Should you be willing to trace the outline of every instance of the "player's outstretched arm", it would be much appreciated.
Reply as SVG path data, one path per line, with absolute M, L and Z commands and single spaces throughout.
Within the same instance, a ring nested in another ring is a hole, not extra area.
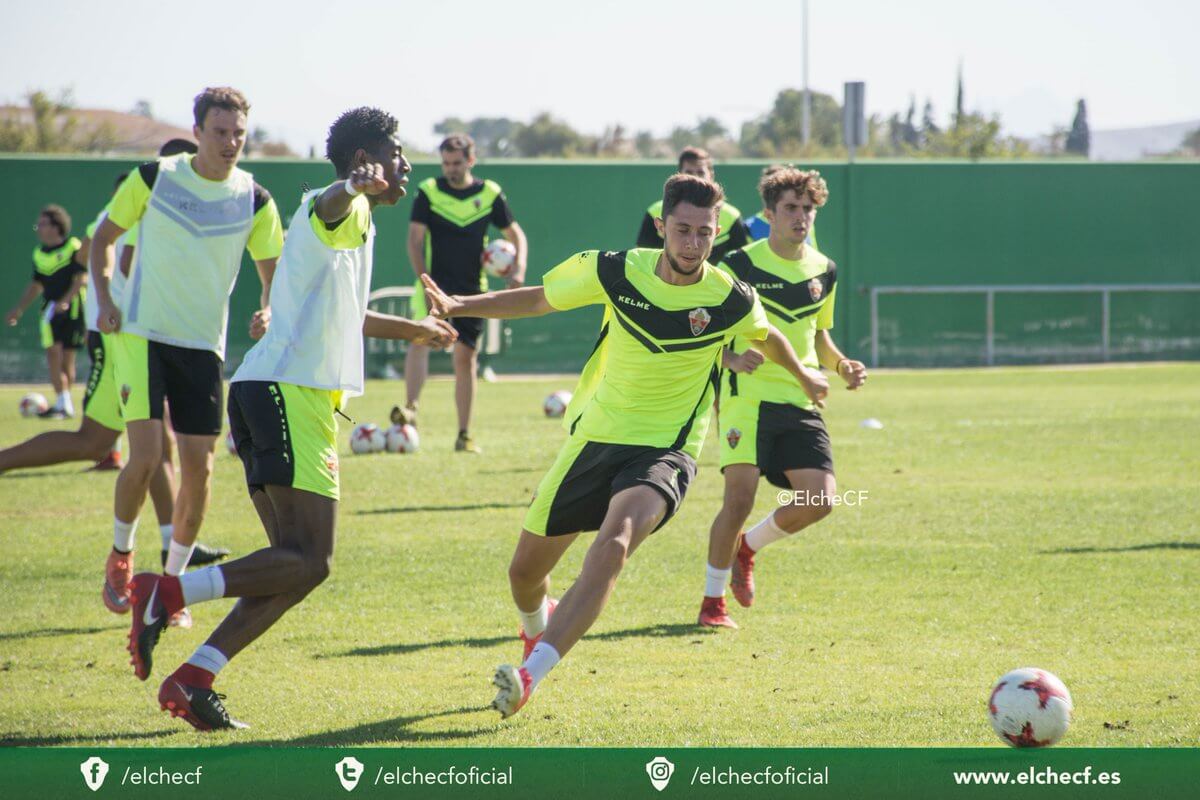
M 828 381 L 820 371 L 805 366 L 799 359 L 787 338 L 773 326 L 768 326 L 768 338 L 763 341 L 750 341 L 751 345 L 762 352 L 767 358 L 787 369 L 798 381 L 811 401 L 818 407 L 824 407 L 824 401 L 828 393 L 829 386 Z
M 430 316 L 418 321 L 398 316 L 383 314 L 368 310 L 363 325 L 363 332 L 365 336 L 384 339 L 401 339 L 438 348 L 447 347 L 457 339 L 457 331 L 448 323 L 443 320 Z
M 475 317 L 505 319 L 540 316 L 556 310 L 546 299 L 544 288 L 539 286 L 503 290 L 468 296 L 446 295 L 427 273 L 420 276 L 425 289 L 426 300 L 431 314 L 440 318 L 455 317 Z
M 867 377 L 867 369 L 862 362 L 846 357 L 833 341 L 828 330 L 817 330 L 815 340 L 815 349 L 819 360 L 822 365 L 839 375 L 845 382 L 848 390 L 854 390 L 865 384 Z

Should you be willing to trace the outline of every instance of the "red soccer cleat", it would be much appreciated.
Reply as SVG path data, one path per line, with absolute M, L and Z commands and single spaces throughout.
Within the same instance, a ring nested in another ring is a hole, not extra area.
M 119 471 L 123 467 L 121 454 L 119 450 L 112 450 L 109 455 L 97 462 L 91 467 L 91 471 Z
M 149 677 L 152 665 L 152 653 L 172 613 L 184 607 L 178 578 L 150 573 L 141 573 L 136 575 L 130 585 L 131 592 L 130 605 L 132 613 L 131 626 L 127 648 L 130 654 L 135 676 L 144 681 Z
M 105 606 L 114 613 L 124 614 L 129 612 L 130 600 L 130 590 L 129 585 L 132 578 L 132 572 L 134 556 L 133 551 L 126 553 L 121 553 L 113 548 L 108 556 L 106 564 L 106 578 L 102 590 L 102 598 Z
M 231 718 L 223 704 L 224 695 L 215 693 L 211 688 L 187 685 L 174 675 L 170 675 L 161 685 L 158 696 L 161 709 L 170 713 L 173 718 L 181 718 L 199 731 L 210 731 L 218 729 L 244 729 L 249 726 Z
M 533 682 L 529 673 L 524 667 L 518 668 L 508 665 L 503 665 L 497 668 L 492 682 L 499 690 L 496 697 L 492 703 L 492 707 L 501 713 L 502 718 L 507 718 L 518 712 L 527 702 L 531 695 Z
M 534 648 L 542 637 L 544 631 L 531 638 L 527 637 L 523 627 L 519 629 L 519 637 L 524 644 L 523 661 L 528 659 Z M 558 601 L 554 599 L 548 599 L 548 610 L 547 619 L 552 616 L 557 605 Z
M 724 597 L 705 597 L 702 602 L 697 624 L 706 627 L 722 627 L 734 629 L 739 627 L 735 621 L 728 615 Z
M 755 595 L 755 586 L 753 572 L 755 551 L 750 548 L 743 535 L 739 540 L 739 547 L 732 567 L 731 582 L 731 590 L 738 603 L 744 607 L 750 607 L 753 603 Z

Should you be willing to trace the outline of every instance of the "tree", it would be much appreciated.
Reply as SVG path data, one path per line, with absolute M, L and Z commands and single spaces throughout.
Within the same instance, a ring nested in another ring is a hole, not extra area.
M 1090 134 L 1087 119 L 1086 104 L 1084 99 L 1080 99 L 1077 104 L 1075 116 L 1070 129 L 1066 137 L 1064 148 L 1067 153 L 1087 157 L 1090 149 Z
M 772 108 L 767 114 L 743 125 L 740 142 L 743 153 L 747 156 L 765 158 L 808 156 L 820 151 L 840 152 L 842 147 L 841 136 L 841 107 L 831 95 L 818 92 L 811 92 L 812 115 L 811 120 L 812 137 L 807 149 L 801 141 L 801 126 L 803 91 L 794 89 L 785 89 L 778 93 Z
M 695 129 L 695 133 L 700 140 L 706 142 L 711 139 L 725 138 L 728 132 L 724 125 L 720 121 L 713 117 L 705 117 L 700 119 Z
M 144 99 L 142 99 L 135 102 L 134 106 L 131 112 L 132 114 L 149 119 L 154 119 L 151 105 L 149 101 Z
M 643 158 L 651 158 L 655 156 L 658 149 L 658 143 L 651 131 L 645 130 L 637 132 L 634 139 L 634 146 L 639 156 Z
M 518 155 L 528 157 L 571 157 L 586 152 L 590 143 L 580 134 L 563 121 L 554 119 L 548 112 L 541 112 L 534 117 L 529 124 L 520 124 L 512 138 Z
M 960 59 L 958 70 L 957 80 L 956 101 L 954 120 L 954 128 L 957 130 L 960 126 L 965 116 L 964 99 L 964 92 L 962 63 Z
M 516 155 L 513 138 L 521 123 L 508 118 L 476 118 L 466 121 L 456 117 L 449 117 L 434 125 L 434 132 L 444 136 L 456 133 L 466 133 L 475 141 L 477 152 L 481 157 L 500 157 Z
M 38 152 L 45 153 L 103 149 L 111 146 L 112 132 L 111 125 L 93 132 L 82 141 L 77 141 L 78 122 L 73 111 L 73 99 L 68 89 L 61 92 L 58 99 L 52 99 L 45 91 L 37 90 L 26 95 L 28 107 L 28 119 L 19 114 L 8 117 L 0 123 L 0 150 L 23 152 Z
M 934 120 L 934 109 L 931 101 L 927 99 L 923 109 L 923 114 L 920 132 L 920 146 L 924 147 L 932 140 L 939 136 L 941 131 Z
M 1184 153 L 1194 156 L 1200 156 L 1200 128 L 1197 128 L 1186 136 L 1183 140 L 1181 145 Z

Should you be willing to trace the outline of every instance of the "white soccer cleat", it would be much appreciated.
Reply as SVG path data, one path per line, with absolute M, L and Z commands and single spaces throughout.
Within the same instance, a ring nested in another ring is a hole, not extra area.
M 518 668 L 506 664 L 498 667 L 493 678 L 492 682 L 499 690 L 491 706 L 500 712 L 502 718 L 508 718 L 516 713 L 527 703 L 532 691 L 532 678 L 525 668 Z

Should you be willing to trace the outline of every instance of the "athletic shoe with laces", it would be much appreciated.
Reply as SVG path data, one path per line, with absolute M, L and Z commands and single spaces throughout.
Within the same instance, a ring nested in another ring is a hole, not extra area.
M 498 693 L 492 703 L 492 707 L 500 712 L 502 718 L 507 718 L 518 712 L 529 700 L 532 690 L 532 678 L 527 670 L 523 667 L 518 668 L 507 664 L 498 667 L 491 682 L 498 688 Z
M 729 616 L 724 597 L 704 597 L 699 614 L 697 624 L 706 627 L 722 627 L 734 629 L 739 627 L 735 621 Z
M 203 543 L 197 542 L 189 560 L 185 567 L 196 567 L 203 566 L 220 561 L 230 555 L 231 551 L 227 548 L 210 546 Z M 168 555 L 168 551 L 164 549 L 161 553 L 161 563 L 165 568 Z
M 391 410 L 390 415 L 390 421 L 395 425 L 410 425 L 417 428 L 417 409 L 416 405 L 412 405 L 405 407 L 396 404 Z
M 222 703 L 226 696 L 211 689 L 187 685 L 181 682 L 173 676 L 169 676 L 160 687 L 158 697 L 161 709 L 170 713 L 173 718 L 181 718 L 199 731 L 208 731 L 220 729 L 244 729 L 250 727 L 245 723 L 232 719 Z
M 130 607 L 130 593 L 129 584 L 132 578 L 132 572 L 134 557 L 133 551 L 126 553 L 121 553 L 113 548 L 108 556 L 106 564 L 106 575 L 105 582 L 102 588 L 102 598 L 105 606 L 114 613 L 121 614 L 129 613 Z
M 523 643 L 524 647 L 523 656 L 523 661 L 528 659 L 534 648 L 541 639 L 544 631 L 531 638 L 527 636 L 522 625 L 519 629 L 519 637 Z M 548 599 L 547 620 L 553 614 L 558 602 L 556 599 Z
M 73 415 L 57 407 L 53 407 L 38 413 L 37 416 L 42 419 L 66 419 L 72 417 Z
M 466 452 L 476 454 L 481 454 L 482 450 L 474 441 L 470 436 L 465 433 L 460 433 L 456 439 L 455 448 L 455 452 Z
M 170 615 L 159 594 L 161 584 L 169 577 L 150 573 L 138 573 L 130 584 L 131 591 L 130 604 L 132 618 L 127 648 L 136 677 L 143 681 L 148 678 L 152 667 L 152 654 L 167 623 Z
M 119 471 L 123 467 L 121 454 L 119 450 L 113 450 L 104 458 L 94 464 L 90 469 L 92 471 Z
M 744 607 L 750 607 L 753 603 L 755 595 L 755 585 L 753 572 L 755 551 L 748 546 L 743 535 L 739 540 L 739 547 L 732 567 L 731 580 L 731 590 L 738 603 Z

